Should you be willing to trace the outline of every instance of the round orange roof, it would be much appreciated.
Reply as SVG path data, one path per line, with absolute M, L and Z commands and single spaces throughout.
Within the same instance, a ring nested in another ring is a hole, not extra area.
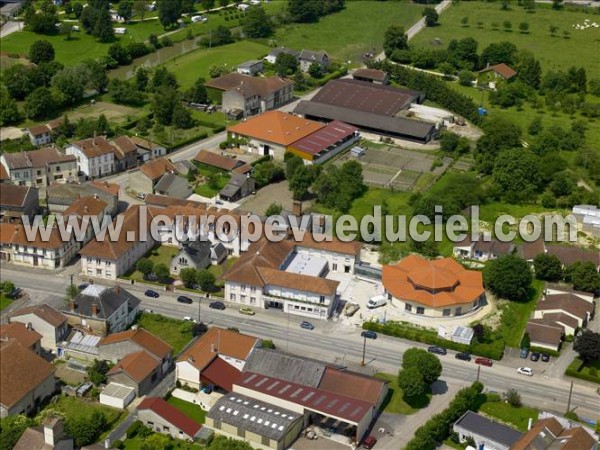
M 430 265 L 426 267 L 421 267 L 410 272 L 409 273 L 407 278 L 413 285 L 431 290 L 448 289 L 455 287 L 458 283 L 458 277 L 450 272 Z

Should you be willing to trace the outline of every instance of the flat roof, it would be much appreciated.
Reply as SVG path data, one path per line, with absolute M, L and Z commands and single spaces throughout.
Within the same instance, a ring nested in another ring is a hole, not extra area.
M 116 383 L 109 383 L 100 394 L 123 400 L 127 399 L 132 392 L 135 392 L 135 388 Z
M 312 276 L 317 277 L 321 275 L 329 262 L 326 259 L 306 254 L 295 254 L 285 269 L 286 272 Z
M 357 424 L 368 414 L 372 411 L 374 404 L 369 402 L 322 390 L 251 372 L 244 372 L 241 378 L 235 385 L 299 405 L 305 408 L 323 415 L 340 419 L 351 424 Z
M 326 150 L 331 146 L 348 138 L 358 131 L 357 127 L 335 120 L 326 125 L 325 127 L 293 143 L 291 146 L 301 151 L 314 155 L 318 154 Z
M 456 421 L 454 425 L 472 433 L 485 437 L 493 441 L 509 447 L 511 446 L 522 437 L 523 433 L 515 430 L 507 426 L 493 421 L 471 411 L 467 411 L 463 416 Z

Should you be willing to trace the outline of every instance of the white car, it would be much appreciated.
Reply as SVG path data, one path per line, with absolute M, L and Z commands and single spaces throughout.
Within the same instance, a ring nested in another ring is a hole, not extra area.
M 517 372 L 520 374 L 528 376 L 532 376 L 533 375 L 533 371 L 531 368 L 527 367 L 521 367 L 517 369 Z

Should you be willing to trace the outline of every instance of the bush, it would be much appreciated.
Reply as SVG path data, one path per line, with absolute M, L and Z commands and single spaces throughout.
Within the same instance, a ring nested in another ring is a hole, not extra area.
M 132 423 L 128 428 L 126 432 L 126 435 L 128 439 L 130 439 L 138 435 L 138 433 L 143 426 L 144 426 L 142 422 L 138 420 Z
M 273 349 L 275 349 L 275 345 L 272 340 L 267 339 L 262 341 L 262 348 Z

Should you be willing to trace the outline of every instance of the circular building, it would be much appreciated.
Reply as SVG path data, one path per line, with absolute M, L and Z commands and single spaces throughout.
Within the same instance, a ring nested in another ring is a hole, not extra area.
M 481 272 L 466 269 L 452 258 L 447 258 L 435 260 L 428 260 L 416 255 L 410 255 L 394 265 L 384 265 L 382 279 L 388 301 L 392 301 L 406 312 L 414 314 L 435 317 L 447 317 L 463 315 L 477 309 L 485 296 Z

